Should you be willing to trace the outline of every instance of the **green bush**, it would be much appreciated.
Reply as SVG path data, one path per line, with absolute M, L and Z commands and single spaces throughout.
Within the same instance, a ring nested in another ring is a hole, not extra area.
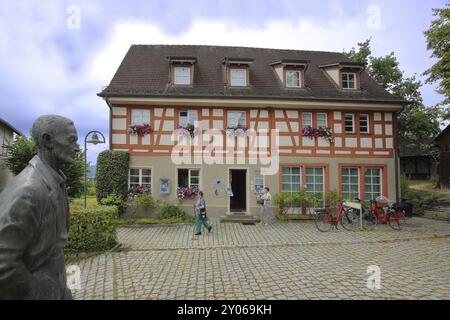
M 114 194 L 124 199 L 128 196 L 128 183 L 129 161 L 129 154 L 126 152 L 108 150 L 99 154 L 97 161 L 96 174 L 96 195 L 99 202 L 104 198 Z
M 88 178 L 86 185 L 87 185 L 87 195 L 90 196 L 94 196 L 95 198 L 96 194 L 95 184 L 93 180 L 89 180 Z
M 108 195 L 108 196 L 100 200 L 100 204 L 104 206 L 114 206 L 119 207 L 123 206 L 124 201 L 123 200 L 122 198 L 114 194 L 110 195 Z
M 413 204 L 413 214 L 423 214 L 424 210 L 441 205 L 445 205 L 449 201 L 446 197 L 434 192 L 423 190 L 408 189 L 402 196 L 407 202 Z
M 161 216 L 163 219 L 168 218 L 178 218 L 185 217 L 186 215 L 186 213 L 178 206 L 173 204 L 167 203 L 165 203 L 161 206 L 160 210 Z
M 308 207 L 311 208 L 316 208 L 323 207 L 324 197 L 323 193 L 319 192 L 317 192 L 308 195 Z
M 337 191 L 333 190 L 325 194 L 325 204 L 331 207 L 332 208 L 338 208 L 340 199 L 339 193 Z
M 133 196 L 128 202 L 128 206 L 133 207 L 139 207 L 141 208 L 150 210 L 158 208 L 158 202 L 154 200 L 154 198 L 148 193 L 142 193 L 135 196 Z
M 274 202 L 278 208 L 278 214 L 286 214 L 290 208 L 306 208 L 312 199 L 313 202 L 316 200 L 311 198 L 303 188 L 301 191 L 294 193 L 283 193 L 275 194 L 273 198 Z
M 116 207 L 110 206 L 104 206 L 94 209 L 86 209 L 75 212 L 71 214 L 71 220 L 69 232 L 69 238 L 65 248 L 65 254 L 71 254 L 85 252 L 97 252 L 109 250 L 117 243 L 116 224 L 116 220 L 118 217 L 118 211 Z

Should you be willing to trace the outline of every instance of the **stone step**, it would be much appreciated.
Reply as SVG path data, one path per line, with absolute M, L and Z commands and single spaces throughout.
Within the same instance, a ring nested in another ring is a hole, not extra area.
M 220 218 L 220 222 L 229 223 L 257 223 L 261 221 L 259 217 L 250 215 L 237 215 L 231 214 L 233 215 L 229 215 L 221 216 Z

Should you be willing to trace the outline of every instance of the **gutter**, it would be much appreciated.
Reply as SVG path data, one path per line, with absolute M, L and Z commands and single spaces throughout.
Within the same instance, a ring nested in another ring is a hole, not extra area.
M 411 102 L 406 100 L 376 99 L 335 98 L 300 97 L 291 97 L 269 96 L 252 96 L 244 95 L 240 96 L 214 95 L 209 96 L 201 95 L 184 95 L 162 94 L 119 94 L 115 93 L 107 95 L 108 94 L 98 93 L 97 95 L 103 98 L 107 97 L 112 98 L 152 98 L 165 99 L 169 98 L 176 99 L 215 99 L 219 100 L 223 99 L 232 100 L 268 100 L 291 101 L 296 101 L 339 102 L 346 103 L 350 102 L 357 103 L 374 103 L 405 104 L 410 104 Z

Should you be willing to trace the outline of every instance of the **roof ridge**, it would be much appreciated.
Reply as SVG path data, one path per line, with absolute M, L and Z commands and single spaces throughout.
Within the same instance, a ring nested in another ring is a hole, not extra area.
M 270 48 L 265 47 L 243 46 L 239 46 L 217 45 L 212 45 L 200 44 L 202 45 L 194 44 L 132 44 L 131 47 L 197 47 L 224 48 L 245 49 L 249 49 L 272 50 L 277 51 L 300 52 L 304 52 L 323 53 L 327 53 L 343 55 L 345 54 L 342 52 L 333 51 L 315 50 L 293 49 Z

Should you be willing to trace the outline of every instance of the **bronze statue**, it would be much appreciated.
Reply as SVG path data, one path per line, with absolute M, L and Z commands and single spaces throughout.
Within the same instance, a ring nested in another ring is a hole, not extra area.
M 71 163 L 79 149 L 77 132 L 71 120 L 60 116 L 52 115 L 47 115 L 38 118 L 34 123 L 32 129 L 32 136 L 38 147 L 38 153 L 21 173 L 13 179 L 0 195 L 0 299 L 72 299 L 72 294 L 66 283 L 66 276 L 63 249 L 68 237 L 69 219 L 69 209 L 65 183 L 66 178 L 60 168 L 65 164 Z

